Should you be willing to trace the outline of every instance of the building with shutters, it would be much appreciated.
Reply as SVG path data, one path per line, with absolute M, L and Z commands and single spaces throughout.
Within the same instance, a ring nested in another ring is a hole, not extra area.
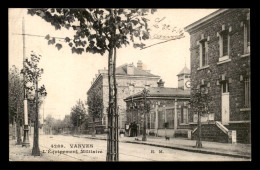
M 137 65 L 136 67 L 133 63 L 129 64 L 125 64 L 120 66 L 116 68 L 116 72 L 117 86 L 118 96 L 119 118 L 119 128 L 124 130 L 126 121 L 126 105 L 123 99 L 135 93 L 142 91 L 146 87 L 156 87 L 160 77 L 151 73 L 150 70 L 144 70 L 142 61 L 138 61 Z M 104 109 L 101 117 L 96 119 L 95 121 L 97 133 L 103 133 L 104 129 L 106 129 L 108 124 L 108 120 L 107 115 L 106 108 L 108 108 L 108 93 L 109 89 L 108 84 L 108 71 L 105 67 L 103 70 L 98 70 L 98 74 L 96 74 L 96 78 L 93 79 L 91 86 L 86 95 L 92 95 L 91 91 L 98 91 L 99 95 L 102 96 Z M 90 120 L 89 125 L 89 129 L 91 132 L 92 124 L 92 120 Z
M 212 98 L 212 102 L 209 108 L 209 113 L 202 117 L 202 139 L 207 140 L 227 142 L 231 137 L 234 141 L 248 143 L 250 142 L 251 107 L 250 76 L 250 13 L 249 9 L 220 9 L 207 16 L 185 27 L 185 29 L 190 35 L 191 86 L 191 98 L 197 88 L 204 86 L 208 89 L 208 93 Z M 189 120 L 195 134 L 197 123 L 197 114 L 191 109 Z

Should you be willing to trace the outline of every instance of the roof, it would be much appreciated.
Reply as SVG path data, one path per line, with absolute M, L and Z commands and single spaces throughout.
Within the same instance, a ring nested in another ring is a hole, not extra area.
M 196 27 L 201 25 L 202 24 L 207 22 L 211 20 L 217 16 L 229 10 L 230 9 L 220 9 L 204 17 L 189 25 L 184 28 L 185 31 L 190 32 Z
M 151 87 L 147 90 L 149 90 L 149 97 L 147 98 L 152 97 L 184 97 L 189 98 L 190 96 L 190 90 L 185 90 L 177 88 L 173 88 L 159 87 Z M 133 98 L 137 98 L 142 96 L 141 93 L 143 92 L 138 92 L 140 93 L 137 93 L 126 98 L 125 100 L 128 100 Z
M 190 70 L 186 67 L 186 64 L 185 66 L 181 71 L 178 75 L 177 73 L 177 77 L 179 75 L 186 74 L 190 74 Z
M 148 72 L 144 70 L 142 70 L 138 68 L 133 65 L 134 69 L 134 74 L 130 76 L 140 76 L 155 77 L 160 77 L 157 75 L 155 75 Z M 128 75 L 127 72 L 127 65 L 129 64 L 126 64 L 122 65 L 116 68 L 116 75 Z
M 139 76 L 150 77 L 154 77 L 158 78 L 161 76 L 155 75 L 150 73 L 145 70 L 140 69 L 136 67 L 132 64 L 134 69 L 134 74 L 132 75 L 127 74 L 127 65 L 130 65 L 128 64 L 123 64 L 123 65 L 116 67 L 116 75 L 134 76 Z M 87 93 L 88 93 L 90 89 L 94 86 L 95 82 L 101 77 L 103 76 L 101 75 L 107 75 L 108 71 L 107 69 L 101 69 L 103 70 L 99 70 L 98 76 L 94 79 L 92 84 Z

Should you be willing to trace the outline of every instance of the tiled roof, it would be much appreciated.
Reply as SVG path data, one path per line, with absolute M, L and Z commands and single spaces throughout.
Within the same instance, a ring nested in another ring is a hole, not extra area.
M 151 87 L 147 90 L 149 90 L 149 97 L 190 97 L 190 90 L 185 90 L 177 88 L 173 88 L 159 87 Z M 141 97 L 141 93 L 143 92 L 138 92 L 140 93 L 137 93 L 126 98 L 125 100 L 138 97 Z
M 185 66 L 177 76 L 179 75 L 186 74 L 190 74 L 190 70 Z
M 148 71 L 142 70 L 140 69 L 134 66 L 133 65 L 134 69 L 134 73 L 133 76 L 141 76 L 154 77 L 158 77 L 160 76 L 156 75 L 146 72 Z M 125 64 L 123 65 L 122 65 L 116 68 L 116 75 L 127 75 L 127 65 L 129 64 Z

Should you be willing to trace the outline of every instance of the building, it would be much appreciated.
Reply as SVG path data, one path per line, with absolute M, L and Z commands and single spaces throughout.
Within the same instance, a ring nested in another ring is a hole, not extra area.
M 178 88 L 180 88 L 184 90 L 190 89 L 190 71 L 186 66 L 185 64 L 185 66 L 181 71 L 178 75 L 177 73 L 178 79 Z
M 160 79 L 157 87 L 150 87 L 146 89 L 149 90 L 149 95 L 146 97 L 150 104 L 150 111 L 147 115 L 146 124 L 147 122 L 147 133 L 151 135 L 162 136 L 166 135 L 172 137 L 183 136 L 187 137 L 189 128 L 190 130 L 188 116 L 189 112 L 189 108 L 190 92 L 188 84 L 190 73 L 189 69 L 185 65 L 185 68 L 178 74 L 179 84 L 178 82 L 179 88 L 170 88 L 164 87 L 164 82 Z M 136 122 L 138 126 L 138 130 L 139 134 L 142 134 L 143 124 L 143 120 L 144 120 L 142 108 L 141 106 L 143 98 L 142 95 L 142 91 L 129 96 L 125 99 L 127 110 L 127 124 L 132 124 L 130 123 Z M 164 123 L 168 123 L 168 127 L 165 129 Z
M 204 86 L 208 89 L 208 93 L 212 98 L 212 102 L 209 108 L 210 112 L 202 118 L 203 123 L 202 126 L 202 138 L 209 140 L 227 142 L 229 135 L 234 141 L 247 143 L 250 142 L 250 114 L 251 116 L 250 91 L 250 13 L 249 9 L 220 9 L 207 16 L 185 27 L 185 29 L 190 35 L 191 78 L 191 98 L 197 88 Z M 197 115 L 191 107 L 190 119 L 191 123 L 194 127 L 194 132 L 196 131 L 195 127 L 197 123 Z
M 133 63 L 131 64 L 125 64 L 120 66 L 116 68 L 116 75 L 118 96 L 119 118 L 119 128 L 124 130 L 126 119 L 126 105 L 123 99 L 124 99 L 128 96 L 140 91 L 145 87 L 156 87 L 157 83 L 160 78 L 161 77 L 150 73 L 150 70 L 144 70 L 142 61 L 138 61 L 136 68 Z M 87 93 L 87 95 L 91 95 L 91 91 L 97 90 L 100 96 L 102 96 L 104 109 L 103 110 L 102 117 L 95 120 L 97 132 L 102 132 L 106 127 L 107 129 L 108 121 L 106 109 L 108 106 L 108 88 L 109 90 L 108 83 L 108 71 L 105 67 L 103 70 L 98 70 L 98 74 L 96 74 L 96 78 L 93 81 L 90 88 Z M 91 130 L 92 124 L 90 121 L 89 126 Z

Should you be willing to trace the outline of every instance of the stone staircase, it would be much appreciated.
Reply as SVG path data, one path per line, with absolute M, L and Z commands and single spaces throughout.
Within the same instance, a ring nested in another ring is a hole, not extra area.
M 223 125 L 220 122 L 216 121 L 210 121 L 206 123 L 203 122 L 201 126 L 201 139 L 205 141 L 211 141 L 224 143 L 228 143 L 229 141 L 228 132 L 229 130 Z M 197 138 L 197 126 L 192 132 L 191 137 L 192 139 L 196 140 Z

